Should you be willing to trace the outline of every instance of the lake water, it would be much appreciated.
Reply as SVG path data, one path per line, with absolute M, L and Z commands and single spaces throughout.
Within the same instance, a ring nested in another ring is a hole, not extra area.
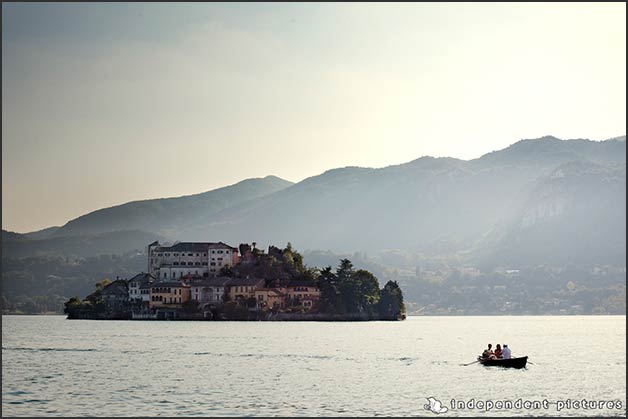
M 191 416 L 276 415 L 299 416 L 437 416 L 423 408 L 432 396 L 449 409 L 443 416 L 626 415 L 626 316 L 486 317 L 411 317 L 402 322 L 187 322 L 66 320 L 63 316 L 2 316 L 2 416 Z M 509 344 L 514 356 L 528 355 L 532 364 L 522 370 L 459 364 L 473 362 L 488 342 Z M 567 408 L 567 400 L 621 401 L 621 408 L 605 404 L 601 409 Z M 477 402 L 520 401 L 523 405 L 509 409 L 478 409 Z M 474 409 L 452 409 L 452 399 L 475 404 Z M 545 400 L 550 404 L 536 408 L 522 403 Z

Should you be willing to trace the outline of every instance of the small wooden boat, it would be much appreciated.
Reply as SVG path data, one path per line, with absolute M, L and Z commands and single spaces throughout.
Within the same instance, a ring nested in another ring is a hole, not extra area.
M 528 356 L 523 356 L 525 357 L 521 357 L 506 359 L 485 359 L 481 357 L 478 357 L 478 361 L 485 366 L 499 366 L 507 368 L 516 368 L 518 369 L 526 367 Z

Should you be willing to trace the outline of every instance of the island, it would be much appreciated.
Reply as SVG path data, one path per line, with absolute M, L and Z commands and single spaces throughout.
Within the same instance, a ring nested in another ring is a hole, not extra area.
M 103 280 L 95 284 L 96 290 L 81 300 L 78 296 L 70 298 L 63 306 L 68 319 L 129 320 L 195 320 L 226 321 L 230 320 L 249 321 L 338 321 L 405 320 L 406 314 L 402 291 L 396 281 L 388 281 L 381 289 L 378 280 L 370 271 L 355 268 L 349 259 L 341 259 L 338 267 L 312 268 L 305 265 L 301 254 L 294 250 L 290 242 L 284 249 L 271 245 L 266 252 L 244 242 L 237 249 L 222 242 L 179 242 L 167 247 L 154 242 L 147 246 L 147 272 L 141 272 L 129 279 Z

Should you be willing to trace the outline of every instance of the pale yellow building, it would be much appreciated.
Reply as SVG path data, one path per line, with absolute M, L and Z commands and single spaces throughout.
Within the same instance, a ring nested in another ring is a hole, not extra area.
M 320 298 L 321 293 L 313 281 L 303 280 L 293 280 L 288 284 L 287 291 L 287 304 L 293 304 L 298 301 L 304 308 L 310 309 L 317 303 Z
M 149 307 L 151 308 L 171 308 L 180 307 L 190 300 L 190 286 L 181 282 L 157 282 L 151 285 Z
M 281 309 L 285 308 L 287 295 L 284 288 L 262 288 L 255 291 L 256 306 L 260 309 L 262 308 L 275 309 Z
M 227 294 L 232 302 L 233 301 L 247 300 L 250 298 L 255 298 L 255 293 L 257 289 L 263 288 L 265 280 L 258 278 L 233 278 L 225 284 Z

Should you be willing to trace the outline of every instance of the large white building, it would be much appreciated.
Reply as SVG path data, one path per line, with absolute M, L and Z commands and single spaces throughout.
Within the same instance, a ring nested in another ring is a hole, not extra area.
M 179 279 L 187 275 L 207 277 L 216 276 L 224 266 L 234 266 L 239 260 L 238 249 L 221 242 L 215 243 L 180 242 L 170 246 L 161 246 L 157 240 L 148 246 L 148 272 L 160 281 Z

